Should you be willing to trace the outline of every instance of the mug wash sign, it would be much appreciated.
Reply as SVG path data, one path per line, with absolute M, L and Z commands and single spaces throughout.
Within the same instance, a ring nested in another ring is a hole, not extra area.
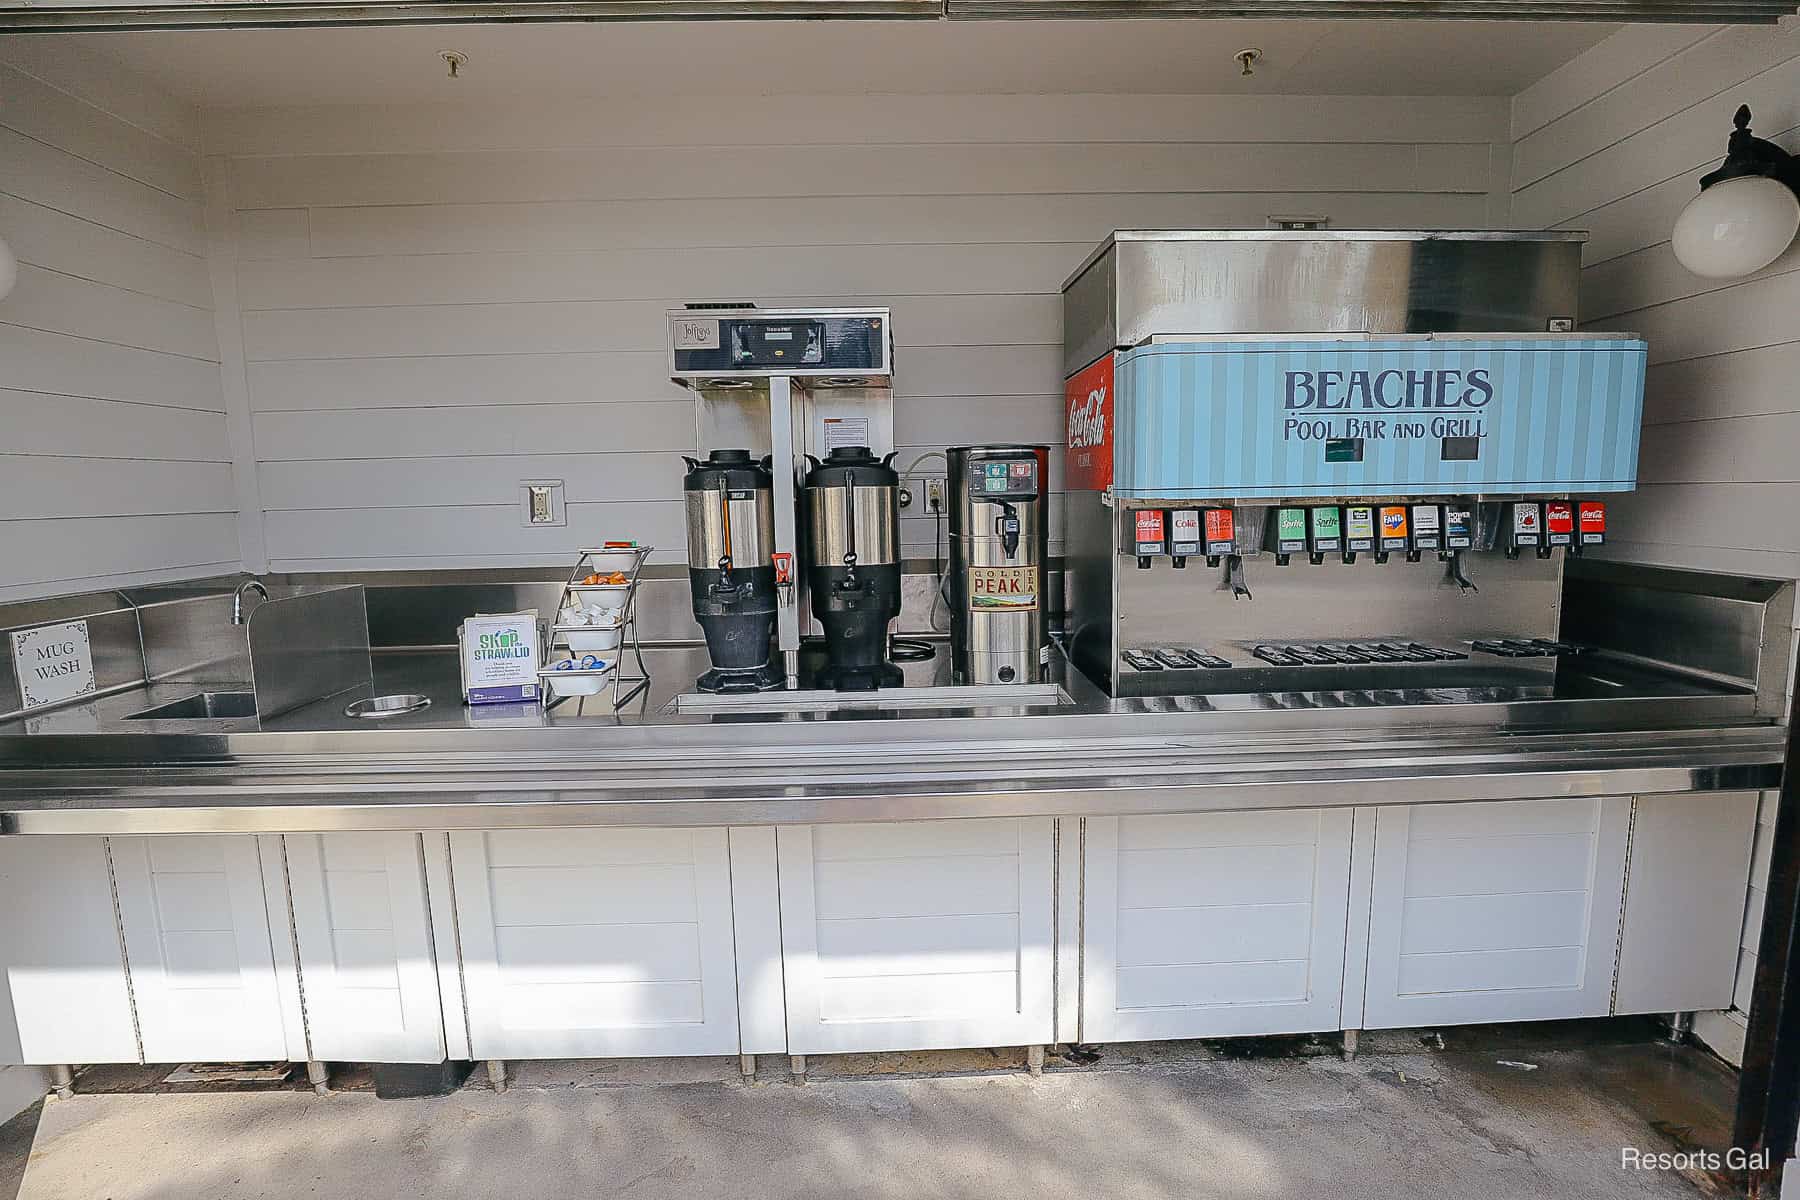
M 11 636 L 14 664 L 24 708 L 34 708 L 75 698 L 96 691 L 96 684 L 89 631 L 85 620 L 14 632 Z

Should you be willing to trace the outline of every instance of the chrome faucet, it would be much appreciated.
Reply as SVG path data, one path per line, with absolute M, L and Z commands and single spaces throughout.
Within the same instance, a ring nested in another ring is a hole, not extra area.
M 255 590 L 265 602 L 271 597 L 264 583 L 252 578 L 245 580 L 238 585 L 233 594 L 232 615 L 232 625 L 241 627 L 246 621 L 243 605 L 244 597 L 247 591 Z

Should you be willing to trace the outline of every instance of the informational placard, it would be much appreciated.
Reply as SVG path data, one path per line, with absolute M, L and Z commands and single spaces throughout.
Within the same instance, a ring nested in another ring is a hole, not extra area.
M 460 648 L 465 699 L 471 705 L 527 702 L 539 698 L 538 670 L 541 658 L 537 611 L 469 617 L 461 627 Z
M 11 636 L 14 665 L 24 708 L 29 709 L 66 701 L 96 691 L 96 682 L 88 626 L 84 620 L 13 632 Z

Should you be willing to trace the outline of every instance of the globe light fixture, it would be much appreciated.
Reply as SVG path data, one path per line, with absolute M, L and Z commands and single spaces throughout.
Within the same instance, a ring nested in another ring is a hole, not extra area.
M 1735 278 L 1754 273 L 1781 257 L 1800 231 L 1800 158 L 1751 133 L 1749 107 L 1738 107 L 1724 164 L 1700 179 L 1701 193 L 1686 206 L 1674 224 L 1671 239 L 1674 255 L 1690 272 L 1708 278 Z

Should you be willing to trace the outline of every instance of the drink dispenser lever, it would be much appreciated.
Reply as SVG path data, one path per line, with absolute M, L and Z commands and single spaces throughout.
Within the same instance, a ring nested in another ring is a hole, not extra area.
M 1017 512 L 1013 505 L 1005 501 L 1000 501 L 1001 514 L 996 518 L 996 534 L 1001 539 L 1003 552 L 1006 558 L 1010 559 L 1016 556 L 1019 544 L 1021 525 Z

